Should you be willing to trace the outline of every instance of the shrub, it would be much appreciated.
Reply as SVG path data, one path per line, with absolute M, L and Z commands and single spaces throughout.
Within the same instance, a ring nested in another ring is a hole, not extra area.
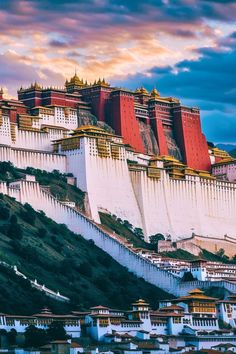
M 135 236 L 142 240 L 144 240 L 143 230 L 140 228 L 135 228 L 134 231 Z
M 47 234 L 47 230 L 44 228 L 39 228 L 38 231 L 38 235 L 40 238 L 44 238 Z
M 79 273 L 87 277 L 91 277 L 93 272 L 92 273 L 92 268 L 90 264 L 89 263 L 85 261 L 86 262 L 81 263 L 78 267 L 78 269 Z
M 111 258 L 107 255 L 105 254 L 103 255 L 99 255 L 97 258 L 98 262 L 104 266 L 104 267 L 108 267 L 110 266 L 112 261 L 111 262 Z
M 132 231 L 133 227 L 131 223 L 130 224 L 128 220 L 124 220 L 123 223 L 123 225 L 127 228 Z
M 158 234 L 152 235 L 149 237 L 149 240 L 151 244 L 156 245 L 157 245 L 159 240 L 165 240 L 165 239 L 164 235 L 163 235 L 159 233 Z
M 48 338 L 50 341 L 59 340 L 64 340 L 68 338 L 67 334 L 64 328 L 63 324 L 57 321 L 53 321 L 49 326 L 47 330 L 47 334 Z
M 94 280 L 94 283 L 96 287 L 103 291 L 108 291 L 108 290 L 110 287 L 108 281 L 106 281 L 105 282 L 104 277 L 102 274 L 101 276 L 97 276 Z
M 13 224 L 17 223 L 18 220 L 16 215 L 14 214 L 12 214 L 10 218 L 10 223 Z
M 7 230 L 7 236 L 13 239 L 20 239 L 18 240 L 22 239 L 23 235 L 23 232 L 21 226 L 17 223 L 10 223 Z
M 0 219 L 4 220 L 8 220 L 10 215 L 9 209 L 3 206 L 0 206 Z
M 47 341 L 47 334 L 45 330 L 36 328 L 34 325 L 31 325 L 27 327 L 25 331 L 25 343 L 26 347 L 38 347 L 44 345 Z
M 22 212 L 21 210 L 20 215 L 23 220 L 24 221 L 33 226 L 35 225 L 35 220 L 36 218 L 34 213 L 23 211 Z
M 24 209 L 26 210 L 21 210 L 20 215 L 23 220 L 33 226 L 34 226 L 36 217 L 36 214 L 33 208 L 27 203 L 24 205 Z

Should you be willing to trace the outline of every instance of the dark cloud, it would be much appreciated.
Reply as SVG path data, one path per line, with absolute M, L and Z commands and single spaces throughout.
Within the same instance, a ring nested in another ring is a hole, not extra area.
M 182 99 L 185 104 L 198 105 L 203 109 L 203 126 L 206 134 L 211 140 L 236 142 L 236 73 L 235 69 L 236 57 L 236 47 L 234 42 L 231 42 L 231 47 L 226 50 L 224 48 L 226 42 L 228 46 L 229 38 L 235 38 L 235 32 L 221 41 L 222 48 L 204 48 L 199 51 L 201 58 L 194 60 L 184 60 L 173 67 L 154 67 L 145 74 L 139 74 L 129 77 L 125 80 L 115 82 L 120 86 L 127 86 L 133 89 L 140 85 L 145 85 L 147 89 L 151 90 L 154 86 L 160 90 L 163 96 L 170 95 L 178 97 Z
M 231 1 L 227 1 L 183 0 L 170 1 L 166 3 L 162 0 L 137 0 L 133 1 L 121 0 L 69 0 L 65 1 L 57 0 L 2 0 L 0 3 L 0 10 L 4 11 L 6 15 L 0 23 L 0 29 L 7 31 L 13 31 L 17 28 L 29 30 L 33 25 L 35 29 L 55 30 L 61 33 L 66 30 L 71 31 L 71 24 L 73 25 L 74 34 L 83 33 L 83 28 L 96 28 L 100 31 L 108 26 L 114 26 L 124 25 L 137 27 L 141 23 L 150 23 L 155 24 L 157 29 L 160 28 L 168 33 L 168 26 L 161 26 L 168 21 L 171 34 L 175 33 L 172 28 L 173 23 L 179 24 L 179 28 L 176 28 L 176 34 L 190 37 L 194 33 L 188 29 L 183 28 L 185 23 L 201 23 L 206 18 L 223 20 L 228 21 L 236 19 L 236 13 L 235 2 Z M 71 22 L 67 20 L 74 20 Z
M 143 64 L 149 56 L 157 56 L 157 64 L 160 53 L 166 52 L 159 48 L 159 43 L 153 44 L 155 40 L 161 42 L 166 33 L 176 48 L 177 60 L 181 61 L 173 67 L 167 66 L 163 68 L 157 65 L 144 73 L 140 60 L 140 73 L 121 81 L 113 82 L 119 85 L 134 88 L 141 84 L 145 85 L 150 89 L 155 85 L 165 95 L 175 95 L 192 104 L 200 104 L 203 108 L 203 123 L 207 133 L 214 115 L 217 124 L 222 120 L 223 129 L 219 134 L 226 133 L 226 137 L 235 132 L 234 128 L 230 130 L 228 122 L 234 127 L 234 111 L 229 111 L 229 107 L 235 107 L 236 101 L 235 83 L 236 41 L 236 32 L 220 41 L 212 48 L 196 49 L 196 41 L 202 40 L 205 46 L 206 38 L 211 40 L 207 42 L 213 44 L 218 38 L 215 29 L 220 20 L 222 30 L 224 30 L 224 23 L 229 24 L 236 20 L 236 1 L 230 0 L 165 0 L 29 0 L 0 0 L 0 37 L 5 42 L 0 44 L 13 46 L 17 36 L 17 43 L 28 41 L 25 51 L 21 48 L 14 49 L 26 54 L 25 58 L 9 52 L 0 55 L 0 70 L 1 84 L 11 88 L 11 94 L 21 85 L 25 85 L 34 80 L 47 84 L 51 83 L 58 84 L 63 82 L 63 77 L 50 70 L 46 71 L 47 61 L 49 67 L 54 68 L 51 58 L 55 58 L 55 68 L 58 64 L 63 70 L 63 62 L 66 66 L 73 62 L 88 70 L 94 67 L 101 70 L 101 76 L 113 72 L 125 63 L 135 63 L 142 56 Z M 193 44 L 182 56 L 180 52 L 183 48 L 181 41 L 190 43 L 192 38 Z M 187 53 L 194 54 L 201 57 L 198 60 L 181 60 Z M 121 51 L 129 46 L 132 41 L 130 52 Z M 216 131 L 211 130 L 210 135 L 217 136 Z M 41 42 L 35 34 L 41 34 Z M 172 46 L 170 55 L 174 54 Z M 167 59 L 167 63 L 174 62 Z
M 66 48 L 70 45 L 68 43 L 58 40 L 52 40 L 49 42 L 49 46 L 59 48 Z

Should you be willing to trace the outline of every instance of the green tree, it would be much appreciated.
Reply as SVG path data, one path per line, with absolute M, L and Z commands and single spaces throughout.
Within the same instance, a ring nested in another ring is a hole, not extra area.
M 132 230 L 133 226 L 132 225 L 128 220 L 124 220 L 123 223 L 124 226 L 130 230 Z
M 187 271 L 189 272 L 185 272 L 182 278 L 182 281 L 185 282 L 192 281 L 196 280 L 193 276 L 191 272 Z
M 159 240 L 165 240 L 165 238 L 162 234 L 158 233 L 159 234 L 152 235 L 149 237 L 150 243 L 154 245 L 157 245 Z
M 31 325 L 27 327 L 25 331 L 25 346 L 28 347 L 38 347 L 43 345 L 47 343 L 47 333 L 45 330 L 41 329 L 38 328 L 33 325 Z
M 57 340 L 64 340 L 68 338 L 66 332 L 62 323 L 58 321 L 53 321 L 49 326 L 47 330 L 47 334 L 48 338 L 50 341 Z
M 143 230 L 140 228 L 135 228 L 133 232 L 134 232 L 135 236 L 142 240 L 144 240 Z
M 25 210 L 21 210 L 20 216 L 21 214 L 22 219 L 31 225 L 33 225 L 34 227 L 36 216 L 36 214 L 33 208 L 27 203 L 24 205 Z
M 0 219 L 4 220 L 8 220 L 10 215 L 9 209 L 3 206 L 0 206 Z
M 8 227 L 7 232 L 7 236 L 13 239 L 22 239 L 23 235 L 22 229 L 20 225 L 14 220 L 17 220 L 17 218 L 11 218 L 11 221 Z
M 225 250 L 222 248 L 220 248 L 216 253 L 216 255 L 222 258 L 225 256 Z
M 47 230 L 44 228 L 39 228 L 38 231 L 38 235 L 40 238 L 44 238 L 47 234 Z
M 9 345 L 16 345 L 16 343 L 17 331 L 13 328 L 8 332 L 7 333 L 7 338 Z

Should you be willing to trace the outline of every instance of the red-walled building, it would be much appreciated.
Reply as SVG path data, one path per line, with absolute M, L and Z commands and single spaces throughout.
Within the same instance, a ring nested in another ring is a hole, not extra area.
M 161 97 L 159 93 L 155 88 L 150 94 L 143 88 L 133 91 L 111 87 L 105 80 L 99 80 L 92 85 L 85 84 L 76 74 L 70 80 L 65 82 L 65 88 L 43 88 L 36 83 L 25 89 L 21 88 L 18 92 L 18 98 L 29 110 L 37 106 L 59 106 L 77 108 L 79 116 L 80 108 L 89 110 L 92 115 L 99 121 L 108 124 L 117 134 L 122 136 L 126 144 L 128 144 L 138 152 L 156 154 L 156 150 L 161 155 L 172 155 L 185 163 L 190 167 L 201 170 L 210 170 L 210 160 L 207 143 L 205 137 L 202 132 L 199 109 L 182 106 L 179 100 L 171 97 Z

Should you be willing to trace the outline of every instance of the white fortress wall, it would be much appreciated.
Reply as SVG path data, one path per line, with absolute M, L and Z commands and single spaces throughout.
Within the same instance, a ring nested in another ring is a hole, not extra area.
M 41 210 L 49 217 L 58 223 L 63 223 L 67 225 L 70 230 L 78 234 L 80 234 L 86 239 L 92 239 L 98 247 L 102 249 L 110 255 L 122 265 L 126 267 L 131 271 L 153 284 L 162 288 L 170 292 L 175 289 L 176 289 L 179 281 L 178 278 L 168 272 L 157 269 L 157 267 L 151 263 L 140 257 L 120 243 L 101 230 L 92 222 L 84 216 L 73 209 L 62 204 L 49 194 L 40 188 L 39 184 L 35 182 L 21 180 L 18 182 L 20 186 L 20 195 L 18 200 L 23 204 L 27 202 L 36 210 Z
M 161 175 L 160 179 L 149 178 L 146 171 L 131 171 L 130 173 L 136 196 L 143 215 L 145 234 L 149 236 L 160 233 L 166 236 L 171 235 L 174 240 L 179 237 L 183 238 L 193 234 L 193 232 L 201 234 L 201 224 L 200 220 L 199 209 L 196 186 L 194 182 L 190 180 L 176 180 L 170 179 L 168 174 L 164 170 L 160 170 Z
M 66 160 L 66 156 L 52 153 L 35 151 L 23 149 L 15 148 L 11 148 L 10 146 L 0 145 L 0 162 L 6 161 L 10 161 L 16 167 L 24 169 L 28 167 L 32 167 L 38 169 L 45 170 L 49 172 L 55 170 L 59 170 L 62 174 L 67 172 Z
M 88 138 L 86 137 L 80 140 L 80 149 L 68 151 L 64 152 L 68 155 L 68 172 L 72 172 L 77 179 L 77 186 L 82 190 L 88 193 L 89 202 L 92 218 L 98 222 L 100 221 L 98 213 L 99 210 L 106 210 L 112 214 L 114 214 L 123 220 L 129 220 L 130 223 L 136 227 L 143 227 L 141 214 L 134 194 L 126 160 L 125 150 L 121 145 L 120 150 L 120 159 L 113 159 L 111 155 L 107 157 L 101 157 L 98 155 L 95 138 Z
M 155 179 L 148 177 L 146 171 L 131 171 L 130 173 L 136 197 L 143 216 L 145 233 L 149 236 L 157 233 L 161 233 L 165 235 L 170 234 L 173 240 L 189 237 L 194 233 L 198 235 L 222 238 L 226 235 L 236 238 L 236 185 L 225 182 L 214 181 L 193 176 L 186 176 L 186 179 L 171 179 L 166 172 L 162 169 L 160 179 Z
M 127 268 L 136 275 L 143 278 L 148 282 L 176 296 L 186 295 L 192 289 L 196 287 L 207 289 L 213 285 L 224 288 L 230 292 L 236 293 L 236 284 L 225 281 L 208 282 L 198 281 L 181 283 L 179 278 L 166 271 L 159 269 L 149 261 L 139 256 L 110 236 L 87 218 L 73 209 L 62 204 L 49 194 L 40 188 L 37 182 L 21 180 L 17 182 L 19 193 L 17 200 L 23 203 L 29 203 L 34 209 L 44 211 L 45 214 L 56 222 L 66 224 L 71 231 L 81 235 L 86 239 L 94 241 L 97 246 L 106 252 L 119 263 Z M 7 188 L 5 182 L 0 182 L 0 192 L 8 194 L 13 187 Z M 16 182 L 12 184 L 16 189 Z
M 16 128 L 16 140 L 13 144 L 12 142 L 12 147 L 29 149 L 47 151 L 51 152 L 52 150 L 52 145 L 50 137 L 48 133 L 44 132 L 36 131 L 24 130 Z
M 0 113 L 0 140 L 1 144 L 11 144 L 11 139 L 10 124 L 10 120 L 8 116 L 4 115 L 1 116 L 1 110 Z
M 14 137 L 12 136 L 11 131 L 10 124 L 10 120 L 8 116 L 2 116 L 2 124 L 0 124 L 0 143 L 3 144 L 9 145 L 13 147 L 20 148 L 47 151 L 52 152 L 52 140 L 61 139 L 65 134 L 65 130 L 62 125 L 58 125 L 58 128 L 50 127 L 47 132 L 40 130 L 41 124 L 38 128 L 38 131 L 29 130 L 17 128 L 19 127 L 15 124 L 13 124 L 12 129 Z
M 5 194 L 9 195 L 7 194 L 9 194 L 8 191 L 7 183 L 5 182 L 1 182 L 0 180 L 0 193 Z
M 202 179 L 200 181 L 201 188 L 201 192 L 200 196 L 202 200 L 203 212 L 202 236 L 217 237 L 222 238 L 226 235 L 235 239 L 236 239 L 236 184 L 226 182 L 206 180 Z

